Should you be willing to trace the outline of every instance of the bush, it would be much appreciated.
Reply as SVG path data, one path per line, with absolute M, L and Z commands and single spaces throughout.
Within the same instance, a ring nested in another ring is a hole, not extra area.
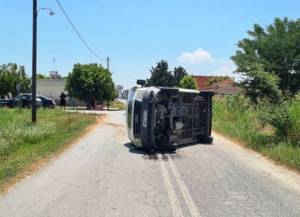
M 252 104 L 249 99 L 242 96 L 230 96 L 220 99 L 214 98 L 213 109 L 213 125 L 214 129 L 247 144 L 255 149 L 259 149 L 260 145 L 266 145 L 269 138 L 262 136 L 261 131 L 261 126 L 257 118 L 257 115 L 255 107 Z
M 291 142 L 293 144 L 299 147 L 300 147 L 300 100 L 294 100 L 290 105 L 288 109 L 288 112 L 291 118 L 292 124 L 292 125 L 289 131 L 289 139 Z
M 214 97 L 213 104 L 213 129 L 217 131 L 241 142 L 245 145 L 291 167 L 295 168 L 300 171 L 300 100 L 294 100 L 290 102 L 283 102 L 279 104 L 270 104 L 258 105 L 254 104 L 247 98 L 243 96 L 232 96 L 220 98 Z
M 197 85 L 195 79 L 191 76 L 187 75 L 183 77 L 180 82 L 180 86 L 181 88 L 192 89 L 197 89 Z
M 275 132 L 276 139 L 279 141 L 283 141 L 295 146 L 300 146 L 300 127 L 299 120 L 300 116 L 299 112 L 300 108 L 300 103 L 296 101 L 283 101 L 277 104 L 266 104 L 258 108 L 259 114 L 258 116 L 263 125 L 268 124 L 272 126 Z

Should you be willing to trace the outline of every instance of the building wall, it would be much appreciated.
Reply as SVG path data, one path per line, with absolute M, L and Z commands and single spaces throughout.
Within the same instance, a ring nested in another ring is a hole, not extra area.
M 65 91 L 65 80 L 63 79 L 58 80 L 44 79 L 38 79 L 37 82 L 37 94 L 49 97 L 50 98 L 54 99 L 57 105 L 60 105 L 60 94 L 63 92 L 67 93 L 69 92 Z M 68 97 L 67 100 L 67 105 L 70 106 L 85 106 L 86 104 L 85 102 L 77 100 L 73 98 Z
M 61 98 L 59 97 L 61 93 L 62 92 L 68 93 L 64 90 L 65 88 L 65 81 L 64 79 L 58 80 L 54 80 L 46 79 L 44 80 L 37 80 L 37 94 L 43 95 L 54 99 L 57 100 L 58 100 Z

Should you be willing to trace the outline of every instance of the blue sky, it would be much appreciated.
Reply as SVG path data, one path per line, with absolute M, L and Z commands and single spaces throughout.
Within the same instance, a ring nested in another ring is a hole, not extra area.
M 293 19 L 299 18 L 300 0 L 277 1 L 273 0 L 254 0 L 250 1 L 242 0 L 147 0 L 113 0 L 109 1 L 93 0 L 76 1 L 72 0 L 59 0 L 62 4 L 74 23 L 91 46 L 102 57 L 110 56 L 111 60 L 111 67 L 115 83 L 130 87 L 135 84 L 135 79 L 150 77 L 149 69 L 161 59 L 167 59 L 171 68 L 182 64 L 193 75 L 231 75 L 235 65 L 229 60 L 236 50 L 236 42 L 246 36 L 246 31 L 252 28 L 253 24 L 257 23 L 263 26 L 272 23 L 275 17 L 282 17 L 286 16 Z M 79 40 L 65 19 L 55 0 L 39 0 L 39 7 L 51 7 L 57 14 L 51 18 L 45 11 L 39 14 L 38 28 L 39 32 L 38 37 L 39 42 L 38 49 L 38 71 L 46 74 L 53 69 L 52 58 L 56 57 L 56 68 L 61 74 L 66 75 L 70 72 L 74 63 L 86 63 L 97 62 L 105 64 L 91 54 Z M 0 64 L 11 62 L 25 65 L 27 73 L 31 75 L 31 61 L 32 1 L 16 0 L 1 0 L 0 24 L 1 28 L 0 53 Z

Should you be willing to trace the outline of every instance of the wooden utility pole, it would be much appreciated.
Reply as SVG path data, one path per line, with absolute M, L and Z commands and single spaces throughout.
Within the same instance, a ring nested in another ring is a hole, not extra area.
M 38 14 L 37 7 L 37 0 L 33 0 L 33 26 L 32 45 L 32 123 L 36 123 L 37 115 L 36 116 L 37 111 L 36 104 L 36 78 L 37 60 L 37 18 Z

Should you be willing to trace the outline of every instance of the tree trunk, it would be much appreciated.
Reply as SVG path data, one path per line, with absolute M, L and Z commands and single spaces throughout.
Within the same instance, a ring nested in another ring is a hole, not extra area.
M 91 110 L 92 106 L 91 100 L 87 100 L 87 110 Z
M 108 99 L 107 104 L 107 110 L 109 110 L 110 101 Z

